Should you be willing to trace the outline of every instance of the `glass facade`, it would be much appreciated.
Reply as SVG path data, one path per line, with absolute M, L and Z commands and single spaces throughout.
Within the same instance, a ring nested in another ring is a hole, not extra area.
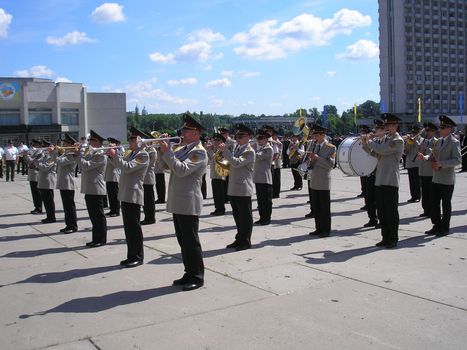
M 62 108 L 61 111 L 61 121 L 62 125 L 78 125 L 79 123 L 79 109 L 77 108 Z
M 0 126 L 13 125 L 19 125 L 20 123 L 20 113 L 19 109 L 2 109 L 4 110 L 0 110 Z
M 52 110 L 47 108 L 36 108 L 34 109 L 29 109 L 29 125 L 51 125 L 52 123 Z

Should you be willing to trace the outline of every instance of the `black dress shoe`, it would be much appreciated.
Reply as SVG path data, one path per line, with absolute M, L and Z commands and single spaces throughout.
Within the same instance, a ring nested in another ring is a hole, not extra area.
M 42 214 L 42 210 L 35 208 L 37 209 L 35 209 L 29 212 L 32 214 Z
M 235 249 L 237 251 L 241 251 L 246 250 L 251 248 L 251 245 L 249 244 L 242 244 L 238 245 Z
M 166 202 L 163 200 L 159 200 L 159 199 L 155 201 L 155 204 L 163 204 Z
M 319 236 L 321 238 L 325 238 L 330 236 L 330 232 L 322 232 L 324 233 L 320 233 Z
M 210 215 L 219 216 L 225 215 L 225 211 L 220 211 L 214 210 L 216 211 L 211 212 Z
M 87 247 L 94 248 L 104 246 L 106 245 L 106 243 L 100 242 L 93 242 Z
M 239 241 L 236 241 L 232 242 L 233 243 L 227 245 L 226 248 L 237 248 L 240 244 L 240 242 Z
M 290 191 L 297 190 L 297 187 L 293 186 L 295 187 L 290 188 Z
M 421 199 L 413 198 L 409 198 L 411 199 L 407 200 L 408 203 L 413 203 L 421 201 L 419 200 Z
M 260 220 L 262 219 L 255 221 L 254 224 L 257 225 L 268 225 L 270 224 L 270 220 Z
M 105 216 L 109 216 L 114 212 L 111 211 L 106 213 L 105 212 Z
M 61 228 L 59 232 L 63 233 L 64 232 L 69 228 L 66 227 L 62 229 Z
M 67 228 L 62 232 L 65 234 L 70 234 L 78 231 L 77 230 L 76 228 Z
M 302 187 L 297 187 L 296 189 L 297 191 L 302 190 Z
M 424 234 L 429 235 L 437 235 L 439 233 L 439 229 L 437 227 L 433 226 L 430 230 L 424 232 Z
M 136 267 L 143 264 L 143 260 L 127 260 L 123 265 L 121 264 L 123 267 L 128 268 Z
M 142 225 L 148 225 L 153 224 L 157 221 L 154 220 L 153 222 L 152 220 L 150 221 L 144 220 L 139 223 Z
M 310 236 L 318 236 L 322 233 L 318 230 L 316 230 L 314 231 L 309 233 Z
M 385 246 L 386 249 L 392 249 L 397 247 L 397 242 L 389 242 L 391 243 L 387 243 Z
M 190 276 L 186 274 L 185 273 L 182 277 L 182 278 L 174 280 L 172 284 L 176 286 L 179 286 L 184 285 L 189 282 L 190 278 Z
M 314 218 L 314 213 L 310 211 L 310 213 L 306 214 L 305 217 L 310 218 Z
M 188 281 L 187 283 L 183 285 L 182 290 L 185 291 L 189 291 L 197 289 L 203 286 L 204 284 L 204 282 L 202 281 Z
M 91 247 L 95 242 L 91 241 L 92 242 L 87 242 L 86 245 L 87 247 Z
M 45 224 L 46 223 L 55 223 L 56 221 L 56 219 L 52 219 L 46 218 L 47 219 L 42 219 L 41 222 Z
M 430 217 L 430 214 L 423 212 L 425 213 L 420 214 L 419 217 Z
M 369 222 L 363 225 L 363 227 L 377 227 L 378 225 L 378 224 L 377 220 L 370 220 Z
M 450 233 L 449 229 L 440 229 L 438 233 L 437 232 L 436 237 L 442 237 L 446 236 Z
M 360 210 L 367 210 L 368 208 L 366 205 L 362 207 L 361 206 Z
M 361 193 L 355 197 L 360 198 L 364 197 L 364 193 Z
M 120 213 L 118 213 L 114 212 L 110 214 L 109 217 L 116 217 L 120 216 Z
M 387 242 L 383 240 L 377 243 L 376 244 L 375 246 L 378 247 L 382 247 L 387 245 Z

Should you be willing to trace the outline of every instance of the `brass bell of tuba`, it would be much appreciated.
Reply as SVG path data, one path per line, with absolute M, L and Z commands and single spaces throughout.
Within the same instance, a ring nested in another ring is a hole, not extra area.
M 214 162 L 215 162 L 214 167 L 215 172 L 218 176 L 225 177 L 229 176 L 230 170 L 230 165 L 228 161 L 222 156 L 222 152 L 218 149 L 214 154 L 213 158 Z

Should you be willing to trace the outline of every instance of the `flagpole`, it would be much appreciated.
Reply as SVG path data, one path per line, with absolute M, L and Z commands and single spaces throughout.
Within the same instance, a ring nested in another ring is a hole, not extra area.
M 422 104 L 421 97 L 418 97 L 418 123 L 421 123 L 422 119 L 422 115 L 421 108 Z

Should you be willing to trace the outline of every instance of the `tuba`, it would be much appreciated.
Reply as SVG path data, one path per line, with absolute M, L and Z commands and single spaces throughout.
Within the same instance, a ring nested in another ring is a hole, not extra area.
M 309 133 L 309 129 L 307 125 L 306 124 L 306 117 L 302 116 L 300 116 L 295 122 L 292 130 L 294 135 L 302 136 L 301 140 L 299 142 L 297 149 L 292 150 L 288 157 L 291 159 L 295 157 L 298 158 L 300 157 L 296 154 L 298 149 L 302 145 L 304 145 L 307 141 Z
M 215 161 L 214 168 L 215 172 L 218 176 L 225 177 L 229 176 L 230 170 L 230 165 L 228 161 L 223 156 L 221 151 L 217 150 L 214 154 L 213 157 L 214 163 Z

